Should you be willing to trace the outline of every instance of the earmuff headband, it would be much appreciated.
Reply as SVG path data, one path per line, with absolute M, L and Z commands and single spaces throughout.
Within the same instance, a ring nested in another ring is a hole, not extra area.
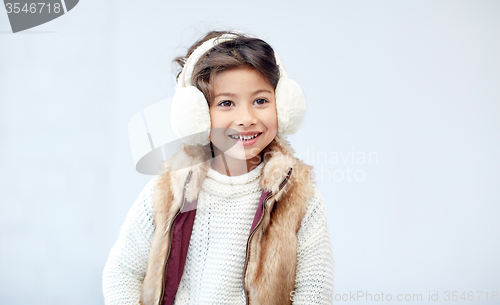
M 172 128 L 178 137 L 183 139 L 187 144 L 194 145 L 205 145 L 209 143 L 209 134 L 211 126 L 208 104 L 202 92 L 192 85 L 191 80 L 194 66 L 203 55 L 217 44 L 237 38 L 239 36 L 232 34 L 224 34 L 218 37 L 207 40 L 194 50 L 187 60 L 179 76 L 175 94 L 172 101 L 171 120 Z M 279 68 L 280 77 L 275 91 L 277 112 L 278 116 L 278 134 L 283 137 L 298 131 L 303 119 L 306 107 L 304 95 L 299 85 L 294 81 L 289 79 L 285 69 L 281 61 L 276 53 L 274 53 L 276 62 Z

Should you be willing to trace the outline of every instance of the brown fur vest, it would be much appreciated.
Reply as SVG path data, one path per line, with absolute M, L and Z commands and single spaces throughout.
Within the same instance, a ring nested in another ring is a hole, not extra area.
M 293 152 L 286 140 L 276 137 L 266 149 L 260 184 L 264 192 L 271 192 L 272 196 L 264 204 L 261 223 L 256 228 L 247 249 L 247 263 L 243 280 L 249 304 L 290 304 L 290 292 L 294 290 L 297 261 L 297 233 L 307 209 L 307 200 L 311 198 L 313 191 L 311 172 L 312 168 L 293 157 Z M 153 200 L 155 232 L 148 260 L 147 272 L 143 282 L 140 305 L 161 305 L 164 285 L 164 273 L 166 257 L 169 252 L 171 225 L 172 220 L 184 205 L 183 200 L 195 202 L 206 174 L 210 166 L 210 160 L 205 147 L 185 146 L 168 162 L 176 168 L 169 167 L 170 171 L 158 178 Z M 168 287 L 174 295 L 178 287 Z

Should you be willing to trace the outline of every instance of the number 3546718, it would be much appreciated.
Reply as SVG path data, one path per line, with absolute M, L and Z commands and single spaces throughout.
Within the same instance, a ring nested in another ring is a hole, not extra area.
M 56 13 L 56 14 L 60 13 L 62 8 L 60 3 L 53 3 L 51 6 L 51 3 L 24 3 L 24 6 L 20 3 L 6 3 L 6 9 L 8 14 L 13 13 L 42 13 L 42 12 L 47 13 Z
M 460 294 L 460 292 L 458 291 L 446 291 L 444 292 L 445 298 L 444 296 L 444 301 L 456 301 L 460 300 L 465 301 L 478 301 L 482 300 L 491 301 L 497 301 L 498 299 L 498 291 L 494 291 L 490 292 L 486 291 L 471 291 L 467 292 L 465 291 Z

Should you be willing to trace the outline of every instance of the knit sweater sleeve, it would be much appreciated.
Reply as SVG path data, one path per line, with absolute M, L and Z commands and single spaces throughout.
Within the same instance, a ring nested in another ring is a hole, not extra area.
M 154 189 L 154 185 L 155 177 L 145 187 L 129 211 L 119 233 L 118 239 L 110 251 L 103 273 L 102 280 L 102 286 L 104 297 L 105 305 L 126 304 L 139 304 L 142 283 L 146 274 L 148 258 L 154 231 L 153 219 L 152 196 Z
M 312 304 L 333 304 L 333 298 L 334 280 L 333 276 L 334 268 L 333 252 L 325 205 L 323 198 L 316 187 L 314 194 L 308 203 L 308 208 L 297 235 L 298 239 L 297 260 L 298 258 L 296 273 L 295 290 L 291 294 L 290 299 L 294 301 L 291 303 L 295 305 Z

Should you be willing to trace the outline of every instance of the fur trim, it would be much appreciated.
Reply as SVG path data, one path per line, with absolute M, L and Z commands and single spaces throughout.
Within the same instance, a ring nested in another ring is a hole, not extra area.
M 170 159 L 166 164 L 167 171 L 164 175 L 158 176 L 156 188 L 153 197 L 153 203 L 155 232 L 153 237 L 153 241 L 148 260 L 148 266 L 146 275 L 143 282 L 140 303 L 141 305 L 158 304 L 162 287 L 162 281 L 169 241 L 169 234 L 170 223 L 180 208 L 183 196 L 184 186 L 183 184 L 186 180 L 190 171 L 193 171 L 191 178 L 185 193 L 186 200 L 193 201 L 201 189 L 201 185 L 210 166 L 210 159 L 207 159 L 207 147 L 193 146 L 183 144 L 183 148 Z M 193 210 L 196 206 L 190 208 Z
M 262 222 L 252 237 L 245 278 L 245 287 L 249 292 L 250 304 L 290 304 L 289 295 L 294 288 L 297 259 L 297 234 L 302 220 L 307 210 L 307 201 L 313 194 L 311 167 L 293 157 L 293 151 L 287 141 L 277 136 L 266 149 L 264 153 L 264 166 L 259 184 L 263 189 L 272 191 L 273 195 L 266 203 Z M 193 172 L 185 194 L 187 200 L 192 201 L 196 199 L 210 165 L 207 147 L 184 145 L 183 149 L 172 158 L 166 174 L 159 176 L 156 191 L 153 198 L 155 233 L 148 260 L 147 272 L 142 288 L 141 305 L 158 304 L 161 292 L 163 275 L 168 244 L 170 221 L 180 209 L 184 185 L 189 171 Z M 286 176 L 291 167 L 292 173 L 284 187 L 279 191 L 279 186 Z
M 175 204 L 173 192 L 172 191 L 171 178 L 168 172 L 166 174 L 159 176 L 153 198 L 154 219 L 155 229 L 153 240 L 148 260 L 148 265 L 146 275 L 143 281 L 140 302 L 141 305 L 157 304 L 161 293 L 162 285 L 162 279 L 167 251 L 167 246 L 169 242 L 169 235 L 167 231 L 169 224 L 169 220 L 172 219 L 176 211 L 170 207 Z
M 210 167 L 211 157 L 209 146 L 194 146 L 183 144 L 183 148 L 170 159 L 167 163 L 168 172 L 170 172 L 172 186 L 174 191 L 174 199 L 176 203 L 176 208 L 179 208 L 182 200 L 184 184 L 190 171 L 193 171 L 185 195 L 187 201 L 194 201 L 197 197 L 204 179 Z
M 313 194 L 311 172 L 312 168 L 292 156 L 292 152 L 288 142 L 277 137 L 270 148 L 269 160 L 265 166 L 261 178 L 261 185 L 273 191 L 274 197 L 268 200 L 263 220 L 261 226 L 257 229 L 251 242 L 249 259 L 245 281 L 246 288 L 249 292 L 250 304 L 290 304 L 290 292 L 294 290 L 295 274 L 297 263 L 297 233 L 307 209 L 307 201 Z M 283 189 L 278 192 L 279 186 L 291 166 L 293 170 L 291 176 Z

